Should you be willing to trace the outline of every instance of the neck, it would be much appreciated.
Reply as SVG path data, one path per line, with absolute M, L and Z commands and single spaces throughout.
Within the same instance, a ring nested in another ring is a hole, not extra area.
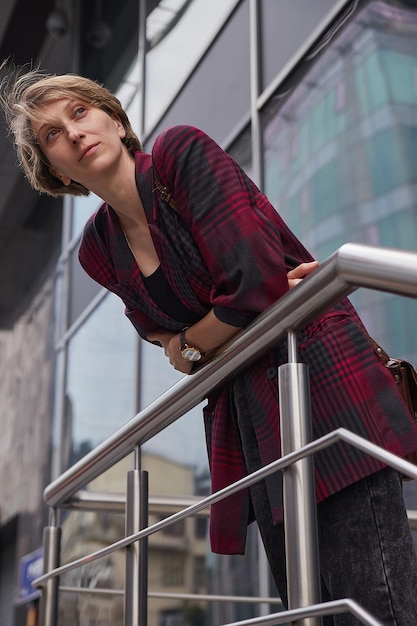
M 135 173 L 135 160 L 127 151 L 124 156 L 120 161 L 118 167 L 113 171 L 111 175 L 104 178 L 96 188 L 92 185 L 90 189 L 111 207 L 118 215 L 123 225 L 127 225 L 132 222 L 141 223 L 145 218 L 142 205 L 136 184 Z

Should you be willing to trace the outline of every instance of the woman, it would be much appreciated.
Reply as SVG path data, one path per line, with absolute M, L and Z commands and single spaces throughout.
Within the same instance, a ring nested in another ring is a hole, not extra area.
M 151 154 L 144 153 L 118 100 L 104 88 L 80 76 L 50 76 L 31 71 L 8 81 L 3 100 L 22 167 L 34 189 L 57 197 L 66 193 L 85 196 L 91 190 L 105 202 L 87 223 L 80 248 L 80 262 L 91 277 L 123 299 L 127 315 L 143 339 L 162 345 L 169 362 L 180 372 L 191 373 L 194 361 L 201 361 L 249 323 L 317 265 L 264 196 L 230 156 L 202 131 L 189 126 L 172 127 L 157 137 Z M 352 597 L 388 625 L 411 626 L 417 620 L 417 565 L 402 497 L 401 479 L 396 472 L 348 445 L 338 444 L 315 455 L 320 553 L 324 599 Z M 301 332 L 300 355 L 310 367 L 314 438 L 342 426 L 403 457 L 417 448 L 417 430 L 390 375 L 376 357 L 357 314 L 348 300 L 344 299 Z M 276 368 L 286 360 L 286 346 L 281 343 L 251 367 L 208 395 L 204 416 L 213 490 L 219 489 L 281 456 Z M 244 553 L 247 525 L 256 518 L 280 595 L 286 599 L 282 518 L 281 473 L 214 506 L 211 512 L 211 542 L 213 551 L 228 554 Z M 359 622 L 348 613 L 325 619 L 326 624 L 350 626 Z

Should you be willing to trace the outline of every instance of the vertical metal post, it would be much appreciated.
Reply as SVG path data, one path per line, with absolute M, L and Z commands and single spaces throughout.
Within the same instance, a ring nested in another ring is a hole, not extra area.
M 284 484 L 284 514 L 288 599 L 289 610 L 320 603 L 320 573 L 318 553 L 317 524 L 313 460 L 311 456 L 298 461 L 285 470 L 283 478 Z M 284 456 L 311 441 L 311 415 L 308 366 L 295 362 L 297 357 L 296 334 L 291 330 L 288 335 L 289 353 L 289 363 L 280 366 L 278 370 L 282 453 Z M 313 617 L 302 621 L 303 626 L 320 626 L 322 622 L 321 618 Z
M 58 606 L 58 595 L 59 581 L 58 577 L 54 577 L 46 582 L 46 584 L 42 590 L 42 594 L 40 603 L 39 622 L 43 626 L 57 626 Z M 59 566 L 60 540 L 60 529 L 55 524 L 44 528 L 43 537 L 43 573 L 45 574 Z
M 146 538 L 132 544 L 126 548 L 125 585 L 125 599 L 124 626 L 147 626 L 148 620 L 147 616 L 148 568 L 148 539 Z M 137 468 L 128 472 L 127 479 L 126 508 L 126 535 L 130 535 L 148 526 L 148 473 Z
M 261 9 L 259 0 L 250 0 L 249 8 L 250 10 L 250 30 L 249 34 L 250 48 L 250 90 L 251 112 L 251 135 L 252 149 L 253 179 L 261 189 L 264 185 L 263 133 L 262 132 L 261 115 L 257 103 L 261 88 L 261 43 L 262 39 L 261 34 Z
M 147 0 L 139 0 L 139 13 L 138 36 L 138 67 L 139 101 L 139 116 L 138 135 L 141 141 L 142 141 L 145 135 L 146 113 L 146 65 L 147 43 L 146 32 L 147 10 Z
M 253 175 L 252 177 L 259 187 L 263 187 L 263 149 L 262 132 L 260 118 L 260 113 L 257 107 L 257 100 L 260 92 L 261 84 L 261 25 L 260 4 L 258 0 L 250 0 L 249 7 L 250 16 L 249 21 L 250 69 L 251 137 L 252 153 Z M 258 532 L 258 592 L 260 596 L 269 597 L 269 580 L 267 559 L 260 534 Z M 268 615 L 270 611 L 269 605 L 266 603 L 258 606 L 258 612 L 259 616 Z

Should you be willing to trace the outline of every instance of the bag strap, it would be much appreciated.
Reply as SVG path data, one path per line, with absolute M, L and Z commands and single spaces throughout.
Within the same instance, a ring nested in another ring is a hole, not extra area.
M 366 333 L 371 344 L 374 350 L 377 355 L 386 366 L 391 359 L 389 356 L 377 342 L 366 332 Z
M 177 211 L 177 205 L 175 200 L 170 193 L 166 187 L 162 185 L 162 184 L 154 170 L 153 176 L 154 180 L 155 188 L 159 191 L 160 195 L 162 201 L 166 203 L 175 211 Z

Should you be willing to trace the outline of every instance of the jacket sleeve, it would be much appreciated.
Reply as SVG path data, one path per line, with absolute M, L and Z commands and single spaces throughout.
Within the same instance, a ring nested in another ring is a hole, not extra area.
M 243 327 L 289 290 L 280 231 L 280 218 L 266 198 L 232 158 L 202 131 L 190 126 L 178 126 L 169 129 L 157 138 L 153 151 L 153 163 L 157 175 L 175 199 L 178 211 L 190 231 L 213 281 L 211 300 L 216 316 L 223 321 Z

